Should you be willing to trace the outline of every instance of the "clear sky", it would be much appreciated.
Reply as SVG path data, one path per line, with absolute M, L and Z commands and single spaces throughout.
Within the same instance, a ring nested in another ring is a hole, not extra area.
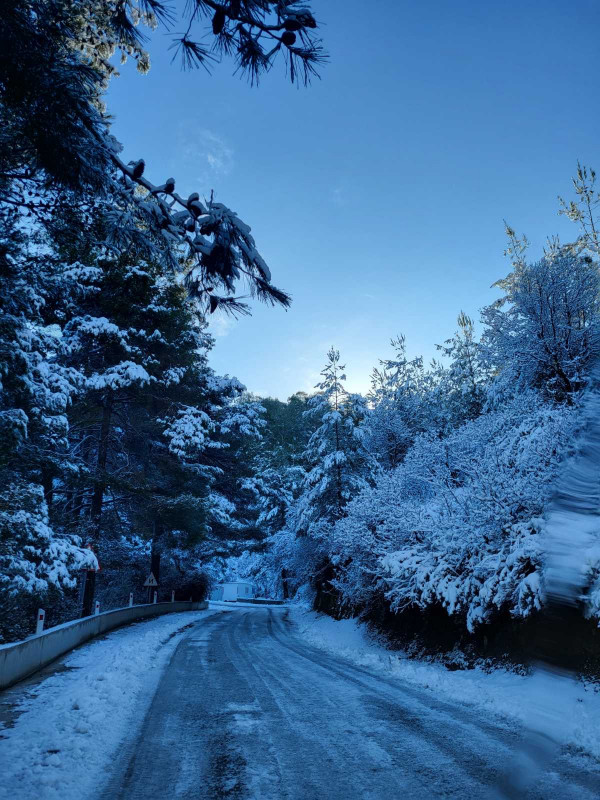
M 572 224 L 557 215 L 557 194 L 569 195 L 577 159 L 600 170 L 598 84 L 600 69 L 600 6 L 596 0 L 508 0 L 492 3 L 470 0 L 312 0 L 331 60 L 309 89 L 291 87 L 281 64 L 256 89 L 234 74 L 232 61 L 216 65 L 210 78 L 204 71 L 186 73 L 170 63 L 169 38 L 160 30 L 152 39 L 152 71 L 143 78 L 128 64 L 109 89 L 108 106 L 115 119 L 113 132 L 124 143 L 126 159 L 144 157 L 148 177 L 157 184 L 173 175 L 181 192 L 214 193 L 251 225 L 257 244 L 272 270 L 274 283 L 294 296 L 290 311 L 255 305 L 253 317 L 234 322 L 219 318 L 212 326 L 217 339 L 211 363 L 218 372 L 234 374 L 254 392 L 284 399 L 296 390 L 311 390 L 331 345 L 338 347 L 346 364 L 350 390 L 367 390 L 371 368 L 391 353 L 389 338 L 404 332 L 410 355 L 435 356 L 435 345 L 453 334 L 460 309 L 478 320 L 480 308 L 498 296 L 491 283 L 508 272 L 502 219 L 530 237 L 532 258 L 539 256 L 547 234 L 573 235 Z

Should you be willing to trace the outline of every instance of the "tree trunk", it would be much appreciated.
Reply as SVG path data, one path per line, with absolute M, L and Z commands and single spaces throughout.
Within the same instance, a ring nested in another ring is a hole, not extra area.
M 283 596 L 284 600 L 289 600 L 289 587 L 287 574 L 287 570 L 283 567 L 281 571 L 281 576 L 283 592 Z
M 164 533 L 162 525 L 156 518 L 153 525 L 153 535 L 151 551 L 151 571 L 155 578 L 158 584 L 160 584 L 160 569 L 163 544 L 162 538 Z
M 103 405 L 102 419 L 98 446 L 98 450 L 96 466 L 96 472 L 90 510 L 90 516 L 97 534 L 98 532 L 106 483 L 105 475 L 108 449 L 108 444 L 113 402 L 110 394 L 104 398 Z
M 70 515 L 77 519 L 82 516 L 82 512 L 87 513 L 87 509 L 88 503 L 86 497 L 86 488 L 83 481 L 79 480 L 73 485 L 72 494 L 69 510 Z M 81 458 L 86 467 L 90 466 L 91 437 L 84 435 L 81 444 Z
M 53 477 L 51 473 L 46 470 L 42 470 L 41 479 L 45 499 L 48 507 L 48 511 L 50 512 L 52 508 L 54 491 L 53 481 Z

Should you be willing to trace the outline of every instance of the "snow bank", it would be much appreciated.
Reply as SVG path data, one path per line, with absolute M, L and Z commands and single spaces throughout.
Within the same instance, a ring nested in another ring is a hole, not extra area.
M 329 617 L 296 607 L 291 609 L 291 615 L 300 636 L 311 644 L 347 659 L 374 672 L 398 679 L 431 691 L 444 698 L 479 707 L 532 730 L 545 733 L 561 744 L 580 749 L 600 760 L 600 687 L 539 671 L 527 677 L 501 669 L 488 672 L 478 668 L 470 670 L 449 671 L 441 665 L 408 658 L 401 653 L 390 651 L 371 638 L 364 625 L 354 620 L 336 621 Z
M 209 607 L 216 610 L 234 610 L 238 608 L 251 608 L 255 609 L 259 608 L 270 607 L 268 599 L 264 598 L 255 598 L 261 600 L 266 600 L 262 603 L 251 603 L 249 602 L 245 603 L 241 601 L 221 601 L 209 600 Z M 273 602 L 272 607 L 282 608 L 287 607 L 284 604 Z
M 0 757 L 2 777 L 0 798 L 43 798 L 47 800 L 76 800 L 89 795 L 102 781 L 114 752 L 128 732 L 142 720 L 152 699 L 163 669 L 183 635 L 183 628 L 222 611 L 218 610 L 178 613 L 128 626 L 73 652 L 63 661 L 68 670 L 53 674 L 41 682 L 23 691 L 23 697 L 16 709 L 18 716 L 13 727 L 0 729 Z M 17 690 L 5 694 L 7 699 Z

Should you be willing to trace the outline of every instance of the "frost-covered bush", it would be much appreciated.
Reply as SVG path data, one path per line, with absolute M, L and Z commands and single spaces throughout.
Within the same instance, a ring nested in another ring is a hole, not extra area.
M 333 557 L 342 569 L 339 586 L 350 604 L 368 605 L 374 594 L 383 595 L 396 612 L 409 606 L 424 607 L 441 604 L 449 614 L 463 614 L 469 631 L 502 609 L 516 616 L 526 616 L 541 605 L 543 511 L 550 497 L 559 465 L 573 435 L 577 417 L 575 409 L 544 404 L 536 392 L 526 391 L 498 409 L 469 422 L 444 439 L 425 435 L 417 440 L 401 467 L 379 479 L 377 487 L 363 491 L 347 508 L 347 515 L 334 526 Z

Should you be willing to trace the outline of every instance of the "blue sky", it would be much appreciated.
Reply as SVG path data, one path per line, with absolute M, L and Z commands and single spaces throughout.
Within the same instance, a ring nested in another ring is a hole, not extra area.
M 156 184 L 173 175 L 181 192 L 212 190 L 251 226 L 259 248 L 272 270 L 274 283 L 293 295 L 290 311 L 255 305 L 252 317 L 234 323 L 222 318 L 212 324 L 217 341 L 211 360 L 216 371 L 236 375 L 255 393 L 283 398 L 314 386 L 331 344 L 340 349 L 352 391 L 367 391 L 371 368 L 391 353 L 389 338 L 404 332 L 410 355 L 435 356 L 435 345 L 452 335 L 461 308 L 473 318 L 498 295 L 490 285 L 507 272 L 503 218 L 532 240 L 531 257 L 539 256 L 547 234 L 560 233 L 567 241 L 573 234 L 572 224 L 557 215 L 557 194 L 568 195 L 577 160 L 600 169 L 598 102 L 600 8 L 595 0 L 532 0 L 491 4 L 464 0 L 411 3 L 395 0 L 314 0 L 313 4 L 331 60 L 309 89 L 291 87 L 281 64 L 256 88 L 234 75 L 231 61 L 216 65 L 211 76 L 202 71 L 186 73 L 170 62 L 169 39 L 161 30 L 153 36 L 151 73 L 143 78 L 128 64 L 109 89 L 108 108 L 115 118 L 113 132 L 124 143 L 126 159 L 144 157 L 148 176 Z

